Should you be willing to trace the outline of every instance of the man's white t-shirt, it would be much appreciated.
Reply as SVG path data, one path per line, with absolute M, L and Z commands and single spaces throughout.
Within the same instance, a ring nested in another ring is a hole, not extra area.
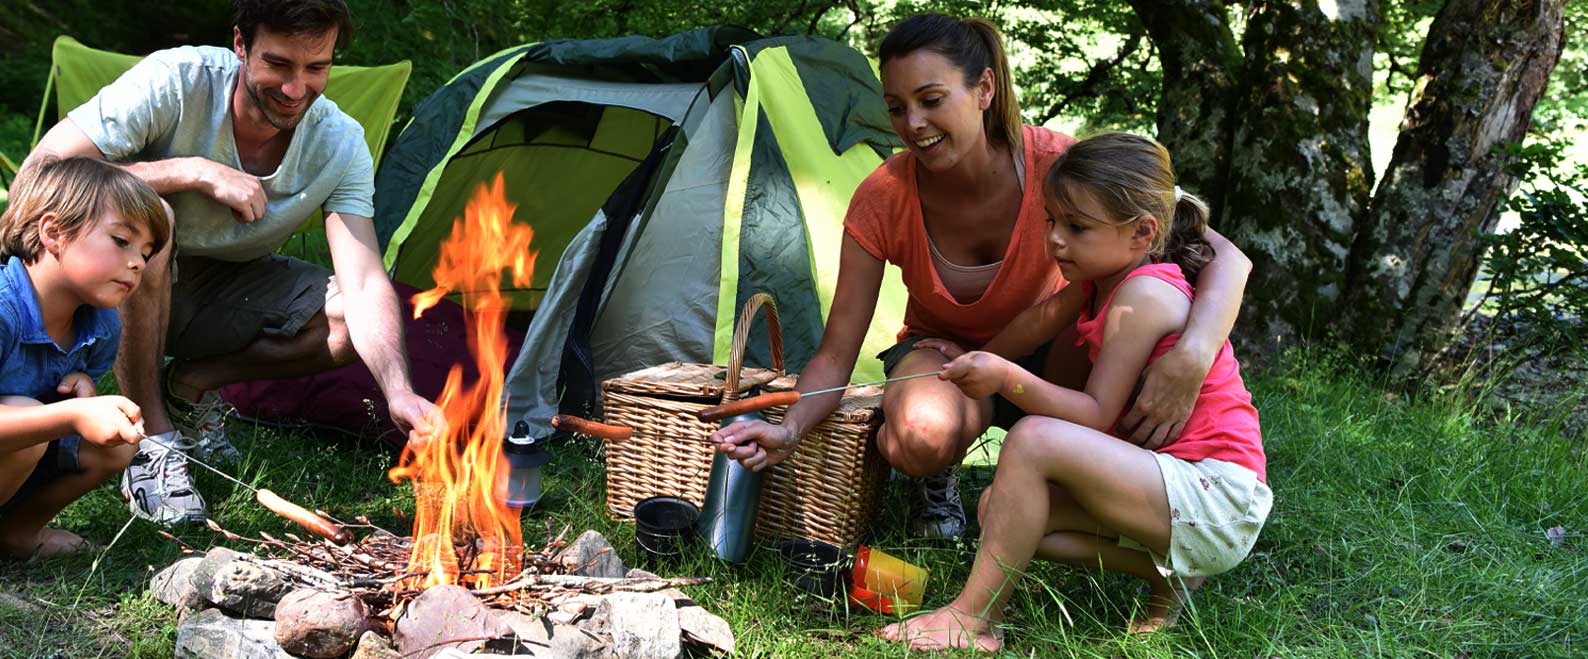
M 182 254 L 243 262 L 275 251 L 315 209 L 365 217 L 373 217 L 373 164 L 361 126 L 322 94 L 306 111 L 276 172 L 259 178 L 269 203 L 263 217 L 249 224 L 236 221 L 230 208 L 194 190 L 166 196 L 176 215 L 175 241 Z M 214 46 L 172 48 L 151 54 L 68 115 L 111 162 L 152 161 L 197 155 L 243 172 L 235 144 L 230 109 L 240 64 L 234 52 Z

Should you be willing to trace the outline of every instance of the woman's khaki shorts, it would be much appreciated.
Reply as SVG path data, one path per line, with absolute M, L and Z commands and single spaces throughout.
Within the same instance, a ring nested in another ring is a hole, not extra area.
M 1155 453 L 1165 485 L 1170 509 L 1171 529 L 1169 555 L 1165 557 L 1153 553 L 1152 558 L 1165 578 L 1175 575 L 1183 577 L 1211 576 L 1230 570 L 1248 555 L 1262 528 L 1273 504 L 1270 487 L 1258 480 L 1255 473 L 1244 467 L 1216 459 L 1191 462 L 1162 453 Z M 1148 552 L 1140 543 L 1122 536 L 1119 545 Z

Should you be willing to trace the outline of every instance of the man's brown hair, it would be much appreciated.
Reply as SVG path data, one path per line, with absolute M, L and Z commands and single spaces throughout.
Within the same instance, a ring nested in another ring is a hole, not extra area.
M 272 32 L 284 35 L 302 35 L 321 36 L 334 27 L 337 31 L 336 48 L 344 47 L 350 38 L 353 30 L 349 9 L 343 0 L 233 0 L 235 12 L 234 24 L 242 36 L 245 49 L 252 47 L 258 28 L 263 27 Z

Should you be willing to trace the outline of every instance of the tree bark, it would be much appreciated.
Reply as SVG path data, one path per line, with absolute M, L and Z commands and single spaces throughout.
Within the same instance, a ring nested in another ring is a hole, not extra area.
M 1516 181 L 1502 172 L 1503 159 L 1492 150 L 1500 142 L 1523 140 L 1534 109 L 1563 50 L 1563 0 L 1449 0 L 1430 26 L 1417 71 L 1417 83 L 1391 161 L 1352 251 L 1346 305 L 1350 340 L 1368 354 L 1376 355 L 1400 372 L 1408 373 L 1439 347 L 1460 312 L 1478 270 L 1480 236 L 1493 231 L 1500 215 L 1497 205 L 1515 189 Z
M 1274 1 L 1253 3 L 1244 40 L 1246 71 L 1230 155 L 1230 173 L 1220 228 L 1243 248 L 1254 264 L 1238 332 L 1248 339 L 1245 349 L 1266 352 L 1288 346 L 1297 335 L 1322 335 L 1344 294 L 1346 269 L 1357 222 L 1367 207 L 1373 179 L 1367 132 L 1367 120 L 1373 97 L 1372 64 L 1378 18 L 1378 0 Z
M 1225 182 L 1238 74 L 1241 69 L 1241 52 L 1228 21 L 1229 11 L 1222 0 L 1134 0 L 1130 2 L 1157 48 L 1164 77 L 1156 117 L 1159 141 L 1169 149 L 1180 185 L 1207 200 L 1217 218 Z

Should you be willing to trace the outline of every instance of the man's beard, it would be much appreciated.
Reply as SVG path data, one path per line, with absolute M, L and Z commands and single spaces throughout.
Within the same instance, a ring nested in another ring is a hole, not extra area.
M 306 114 L 308 107 L 312 105 L 317 95 L 312 92 L 306 92 L 304 97 L 300 102 L 300 111 L 294 115 L 283 115 L 276 112 L 267 104 L 256 84 L 252 80 L 245 66 L 242 74 L 245 89 L 253 103 L 260 111 L 268 123 L 278 130 L 285 131 L 293 130 L 301 121 Z

